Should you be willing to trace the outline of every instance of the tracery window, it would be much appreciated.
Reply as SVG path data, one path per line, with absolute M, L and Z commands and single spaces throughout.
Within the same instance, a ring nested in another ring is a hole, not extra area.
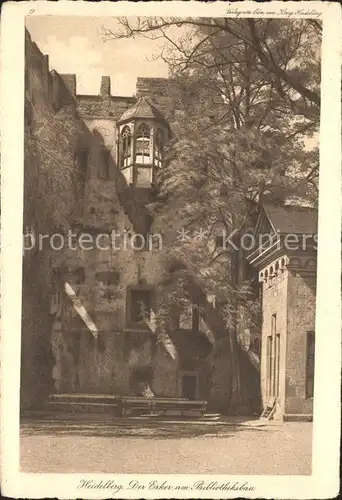
M 136 163 L 141 164 L 150 163 L 150 128 L 145 124 L 140 124 L 137 129 L 136 134 Z
M 125 126 L 122 130 L 121 135 L 121 153 L 120 164 L 121 168 L 124 168 L 130 165 L 131 149 L 131 132 L 129 127 Z

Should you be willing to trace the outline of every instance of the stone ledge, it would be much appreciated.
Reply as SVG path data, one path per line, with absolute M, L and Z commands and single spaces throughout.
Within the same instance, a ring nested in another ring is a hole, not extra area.
M 284 414 L 283 419 L 284 422 L 312 422 L 313 420 L 313 415 L 311 414 Z

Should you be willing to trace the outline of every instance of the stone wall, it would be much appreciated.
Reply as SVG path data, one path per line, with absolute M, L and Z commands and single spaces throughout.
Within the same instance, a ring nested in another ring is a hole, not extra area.
M 30 113 L 30 123 L 33 127 L 37 128 L 45 123 L 45 119 L 47 112 L 51 107 L 50 95 L 51 91 L 50 83 L 51 81 L 51 77 L 49 73 L 49 65 L 48 56 L 44 56 L 39 50 L 36 44 L 32 40 L 27 30 L 25 33 L 25 101 L 31 104 Z
M 276 315 L 276 333 L 280 335 L 279 391 L 279 405 L 278 412 L 282 415 L 285 411 L 285 406 L 286 388 L 285 383 L 286 361 L 287 328 L 288 316 L 287 298 L 288 296 L 288 270 L 283 270 L 277 275 L 263 283 L 263 296 L 262 300 L 263 308 L 262 338 L 261 361 L 261 389 L 263 406 L 266 405 L 268 396 L 267 393 L 267 337 L 271 335 L 272 321 L 272 315 Z
M 137 98 L 131 97 L 124 97 L 114 96 L 104 97 L 100 95 L 96 96 L 88 95 L 77 95 L 77 106 L 80 116 L 86 120 L 101 119 L 116 120 L 129 108 L 135 104 Z
M 77 116 L 75 102 L 69 87 L 65 85 L 63 78 L 55 72 L 49 72 L 48 56 L 43 55 L 26 30 L 25 37 L 25 110 L 24 219 L 25 229 L 31 229 L 38 243 L 39 236 L 64 231 L 75 222 L 83 218 L 83 203 L 84 172 L 79 166 L 78 157 L 85 144 L 90 144 L 91 134 Z M 51 342 L 52 319 L 50 313 L 51 276 L 55 257 L 58 263 L 63 260 L 63 250 L 55 256 L 49 247 L 49 243 L 45 240 L 46 245 L 40 250 L 36 247 L 25 252 L 23 259 L 23 282 L 21 374 L 21 405 L 23 409 L 41 405 L 53 388 L 52 369 L 54 363 Z M 62 187 L 59 198 L 50 204 L 52 191 L 57 198 L 55 190 L 56 182 Z M 45 185 L 40 184 L 44 178 Z M 62 214 L 59 218 L 56 213 Z
M 306 366 L 307 344 L 307 333 L 315 331 L 316 286 L 316 279 L 314 275 L 306 275 L 299 271 L 297 272 L 293 271 L 289 274 L 288 287 L 288 327 L 286 364 L 287 362 L 286 379 L 286 414 L 303 414 L 312 415 L 313 409 L 313 398 L 306 398 Z
M 52 325 L 47 302 L 43 300 L 36 285 L 33 280 L 28 280 L 24 269 L 22 295 L 23 299 L 22 304 L 22 323 L 21 346 L 21 371 L 20 394 L 20 408 L 24 410 L 28 408 L 39 407 L 53 390 L 52 370 L 54 362 L 50 341 L 51 329 Z
M 313 399 L 306 396 L 306 367 L 307 345 L 307 333 L 315 331 L 316 283 L 314 259 L 308 256 L 303 260 L 314 263 L 310 272 L 299 268 L 295 270 L 291 268 L 292 259 L 288 259 L 288 267 L 281 270 L 273 277 L 269 277 L 263 284 L 263 316 L 262 339 L 261 368 L 261 384 L 263 405 L 267 404 L 267 337 L 271 335 L 272 321 L 272 315 L 276 315 L 276 333 L 280 335 L 279 390 L 279 402 L 276 415 L 282 417 L 293 414 L 312 415 L 313 409 Z M 274 262 L 269 265 L 275 267 Z M 301 262 L 303 259 L 294 259 Z

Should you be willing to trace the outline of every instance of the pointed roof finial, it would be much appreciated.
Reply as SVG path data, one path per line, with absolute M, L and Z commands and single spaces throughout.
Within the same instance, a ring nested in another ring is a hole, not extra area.
M 132 120 L 133 119 L 156 119 L 154 120 L 165 122 L 165 118 L 162 115 L 157 109 L 157 108 L 150 103 L 146 97 L 140 97 L 135 105 L 124 112 L 121 117 L 118 121 L 119 123 Z

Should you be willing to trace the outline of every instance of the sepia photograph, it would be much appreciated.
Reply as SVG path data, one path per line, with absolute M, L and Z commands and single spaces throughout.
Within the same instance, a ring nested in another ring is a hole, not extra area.
M 322 170 L 320 159 L 322 16 L 212 16 L 181 16 L 42 15 L 34 11 L 25 16 L 24 38 L 23 207 L 22 212 L 20 374 L 20 473 L 77 475 L 78 498 L 93 490 L 107 496 L 124 494 L 116 475 L 129 474 L 128 489 L 144 496 L 137 474 L 157 475 L 149 483 L 149 495 L 172 494 L 162 475 L 198 475 L 188 481 L 187 494 L 251 495 L 254 489 L 250 476 L 310 476 L 313 472 L 313 430 L 316 378 L 317 256 L 320 250 L 318 224 Z M 98 480 L 88 474 L 112 474 L 112 480 Z M 243 480 L 233 481 L 228 476 L 243 476 Z

